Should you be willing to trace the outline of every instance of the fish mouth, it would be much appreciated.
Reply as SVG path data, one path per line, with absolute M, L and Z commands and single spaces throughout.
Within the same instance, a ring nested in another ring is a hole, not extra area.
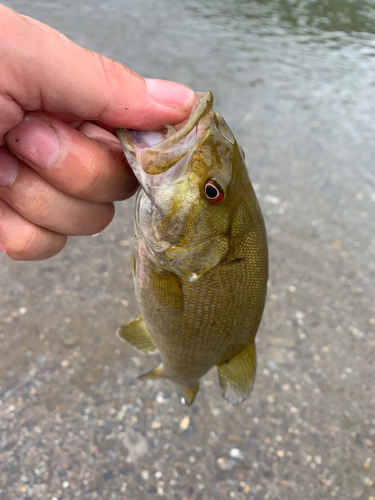
M 186 155 L 198 144 L 202 141 L 208 131 L 210 120 L 201 120 L 209 114 L 212 109 L 213 103 L 213 93 L 209 91 L 204 93 L 198 93 L 198 97 L 189 118 L 184 122 L 176 127 L 167 125 L 165 131 L 161 132 L 142 132 L 134 130 L 124 129 L 116 129 L 116 133 L 121 143 L 126 157 L 136 176 L 138 177 L 144 173 L 152 175 L 162 174 L 178 163 Z M 139 173 L 139 167 L 144 171 Z

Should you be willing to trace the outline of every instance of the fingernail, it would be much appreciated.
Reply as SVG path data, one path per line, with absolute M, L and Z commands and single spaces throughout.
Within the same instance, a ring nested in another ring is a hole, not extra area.
M 58 157 L 60 145 L 58 138 L 54 130 L 38 117 L 34 116 L 27 116 L 14 128 L 7 134 L 7 142 L 10 148 L 15 151 L 24 158 L 31 161 L 37 166 L 43 168 L 48 168 L 54 165 Z
M 146 79 L 146 82 L 151 98 L 158 103 L 169 107 L 184 106 L 192 104 L 194 97 L 194 91 L 183 85 L 177 83 L 155 79 Z
M 18 160 L 14 157 L 12 153 L 11 153 L 5 149 L 1 148 L 0 151 L 0 187 L 5 187 L 11 184 L 15 179 L 17 175 L 19 167 Z

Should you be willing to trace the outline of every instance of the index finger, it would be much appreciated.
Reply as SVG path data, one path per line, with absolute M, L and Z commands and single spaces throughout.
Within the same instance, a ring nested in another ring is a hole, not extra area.
M 60 113 L 78 117 L 87 120 L 98 120 L 116 127 L 133 128 L 141 130 L 158 130 L 167 123 L 178 123 L 187 118 L 194 101 L 194 94 L 192 90 L 176 83 L 157 80 L 146 80 L 119 63 L 78 46 L 64 37 L 59 37 L 6 7 L 0 5 L 0 51 L 2 63 L 2 75 L 0 83 L 0 102 L 2 110 L 2 122 L 0 126 L 0 138 L 20 121 L 24 110 L 29 111 L 42 110 L 51 113 Z

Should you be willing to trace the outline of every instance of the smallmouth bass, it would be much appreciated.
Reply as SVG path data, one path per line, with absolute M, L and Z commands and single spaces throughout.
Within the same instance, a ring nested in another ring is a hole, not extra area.
M 248 396 L 253 386 L 256 368 L 255 338 L 264 308 L 268 275 L 268 254 L 265 224 L 245 164 L 243 152 L 221 115 L 212 111 L 213 97 L 212 92 L 200 93 L 188 120 L 178 127 L 166 126 L 166 132 L 143 132 L 121 129 L 116 130 L 125 155 L 140 184 L 135 207 L 135 241 L 133 270 L 137 299 L 143 315 L 118 330 L 119 337 L 144 353 L 160 352 L 162 364 L 140 378 L 165 378 L 173 381 L 183 394 L 182 402 L 192 404 L 199 386 L 199 379 L 216 364 L 223 398 L 237 405 Z

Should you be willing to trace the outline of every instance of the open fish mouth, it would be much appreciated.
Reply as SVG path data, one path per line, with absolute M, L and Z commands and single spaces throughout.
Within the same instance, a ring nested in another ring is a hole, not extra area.
M 167 125 L 165 133 L 161 132 L 142 132 L 133 130 L 121 129 L 116 129 L 117 135 L 121 143 L 127 159 L 135 174 L 139 173 L 139 167 L 140 165 L 144 173 L 154 175 L 161 174 L 167 171 L 183 158 L 190 151 L 200 142 L 207 132 L 209 122 L 198 129 L 199 122 L 211 111 L 213 104 L 213 95 L 209 90 L 199 96 L 187 121 L 179 126 L 175 127 Z

